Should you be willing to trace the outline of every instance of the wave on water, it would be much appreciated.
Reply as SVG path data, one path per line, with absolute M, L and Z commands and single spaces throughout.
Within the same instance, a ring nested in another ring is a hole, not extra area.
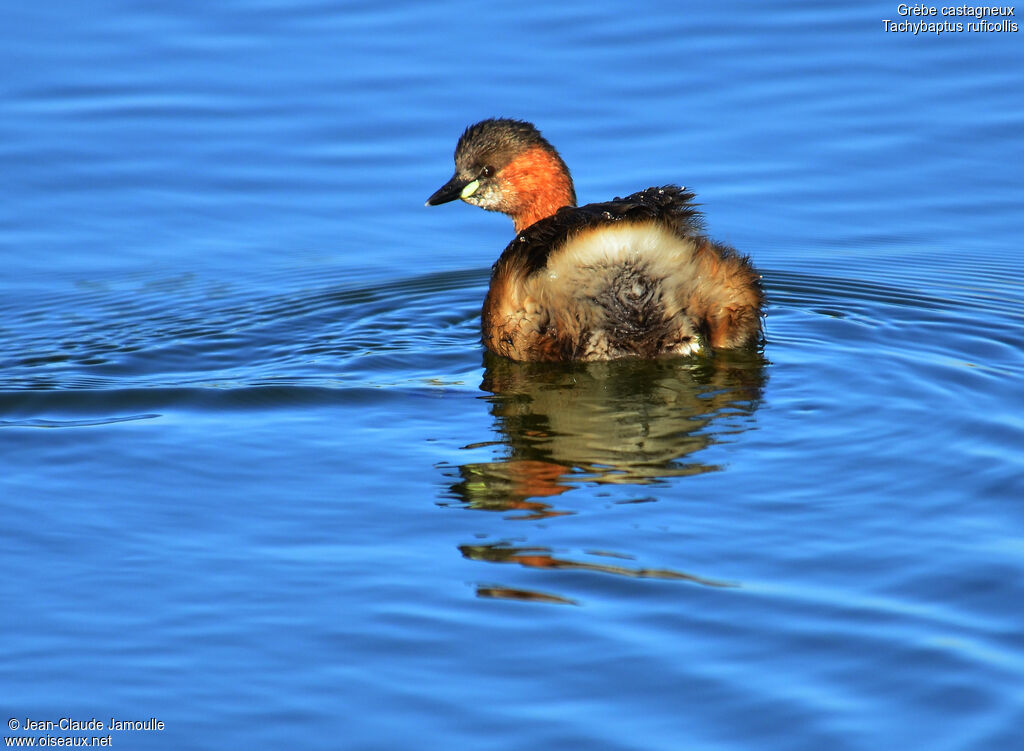
M 361 286 L 307 278 L 281 280 L 274 293 L 258 292 L 226 279 L 202 279 L 190 274 L 161 278 L 116 279 L 106 284 L 80 284 L 51 297 L 6 300 L 5 355 L 0 372 L 0 404 L 21 416 L 16 425 L 39 419 L 53 427 L 126 421 L 173 408 L 232 409 L 279 403 L 296 406 L 348 398 L 361 399 L 388 389 L 417 389 L 475 380 L 480 375 L 479 308 L 486 289 L 486 271 L 476 270 L 428 274 Z M 939 353 L 951 353 L 1001 373 L 1021 368 L 1023 302 L 1010 293 L 1005 275 L 976 269 L 930 267 L 924 279 L 885 280 L 766 270 L 765 281 L 769 302 L 766 320 L 768 360 L 778 355 L 777 347 L 816 345 L 840 352 L 869 350 L 875 358 L 890 353 L 929 360 Z

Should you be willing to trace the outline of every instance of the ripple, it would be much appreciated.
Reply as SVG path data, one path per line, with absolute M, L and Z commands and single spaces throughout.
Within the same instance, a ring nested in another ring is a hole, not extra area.
M 288 382 L 298 386 L 312 382 L 372 385 L 439 375 L 430 362 L 456 352 L 473 353 L 484 273 L 473 271 L 431 274 L 370 286 L 295 287 L 287 292 L 260 297 L 222 281 L 184 277 L 136 280 L 78 287 L 6 329 L 8 343 L 0 389 L 171 388 L 204 382 L 246 387 Z M 473 355 L 463 366 L 476 365 Z
M 286 384 L 294 388 L 345 388 L 420 383 L 454 372 L 469 373 L 479 368 L 478 312 L 486 287 L 486 271 L 471 270 L 420 275 L 359 286 L 319 279 L 308 270 L 279 282 L 283 290 L 262 296 L 232 281 L 188 275 L 112 278 L 100 284 L 78 284 L 40 307 L 28 306 L 4 331 L 7 343 L 0 389 L 14 391 L 214 387 L 257 388 Z M 1024 344 L 1018 323 L 1024 304 L 1013 296 L 1017 284 L 995 270 L 951 267 L 948 263 L 898 285 L 875 278 L 838 277 L 787 270 L 766 270 L 768 355 L 778 347 L 816 345 L 901 357 L 949 355 L 994 373 L 1017 372 Z
M 116 416 L 84 420 L 63 420 L 41 419 L 11 420 L 0 420 L 0 427 L 62 428 L 94 427 L 134 421 L 154 419 L 161 417 L 161 414 L 142 414 L 138 415 Z

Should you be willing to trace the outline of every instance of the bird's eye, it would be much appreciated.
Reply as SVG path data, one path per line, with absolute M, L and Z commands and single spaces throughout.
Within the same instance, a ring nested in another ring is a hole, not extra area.
M 490 166 L 485 166 L 481 173 L 481 177 L 487 178 L 492 176 L 494 173 L 494 168 Z

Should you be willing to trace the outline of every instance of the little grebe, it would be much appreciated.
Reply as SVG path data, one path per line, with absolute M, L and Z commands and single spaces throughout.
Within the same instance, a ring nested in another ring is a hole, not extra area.
M 456 145 L 454 176 L 427 200 L 428 207 L 461 198 L 465 202 L 512 216 L 517 234 L 495 263 L 482 314 L 483 342 L 495 353 L 520 361 L 594 360 L 693 354 L 712 348 L 733 348 L 756 344 L 761 337 L 760 310 L 763 300 L 759 276 L 746 257 L 704 235 L 701 217 L 692 201 L 694 194 L 678 186 L 653 187 L 613 201 L 578 207 L 570 172 L 559 154 L 531 123 L 509 119 L 488 119 L 467 128 Z

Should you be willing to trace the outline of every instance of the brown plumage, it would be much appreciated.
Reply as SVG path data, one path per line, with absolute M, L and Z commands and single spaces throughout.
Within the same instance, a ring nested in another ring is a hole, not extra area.
M 571 176 L 561 157 L 529 122 L 493 118 L 469 127 L 461 137 L 455 151 L 456 171 L 454 177 L 426 201 L 431 206 L 457 199 L 512 216 L 518 234 L 496 261 L 482 315 L 483 342 L 490 350 L 518 361 L 592 360 L 686 354 L 753 345 L 760 341 L 762 295 L 759 276 L 746 257 L 706 236 L 691 192 L 676 186 L 653 187 L 620 199 L 577 207 Z

